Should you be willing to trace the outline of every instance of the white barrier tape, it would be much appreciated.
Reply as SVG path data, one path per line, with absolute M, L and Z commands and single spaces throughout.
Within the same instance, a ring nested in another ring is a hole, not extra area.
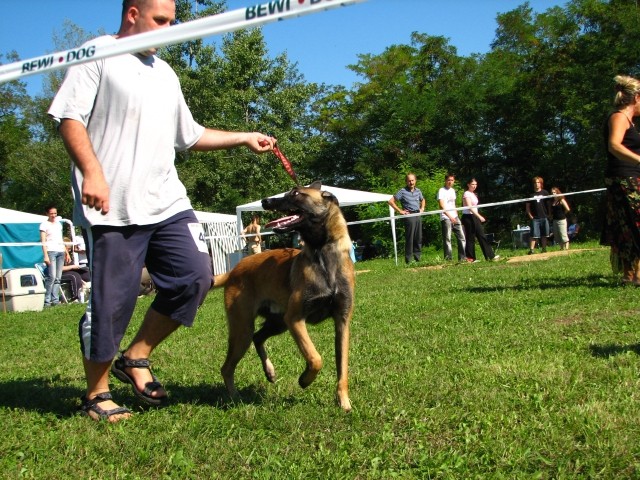
M 598 188 L 600 189 L 595 189 L 559 194 L 511 200 L 506 201 L 481 204 L 477 205 L 472 208 L 478 209 L 533 201 L 537 201 L 545 199 L 589 193 L 595 193 L 605 191 L 607 188 Z M 404 215 L 397 215 L 393 217 L 382 217 L 360 221 L 348 222 L 348 225 L 352 225 L 370 223 L 374 223 L 380 221 L 389 221 L 393 219 L 400 219 L 409 217 L 435 215 L 443 213 L 446 210 L 433 210 L 425 212 L 408 214 Z M 469 207 L 464 206 L 455 208 L 456 211 L 469 209 Z M 447 211 L 453 210 L 455 209 L 447 209 Z
M 168 45 L 201 38 L 217 34 L 230 32 L 240 29 L 259 26 L 276 21 L 361 2 L 366 0 L 272 0 L 272 1 L 203 18 L 170 27 L 125 37 L 110 45 L 96 46 L 88 42 L 85 46 L 12 63 L 0 67 L 0 84 L 25 76 L 68 67 L 74 65 L 112 56 L 143 51 Z
M 590 193 L 595 193 L 605 191 L 605 188 L 594 189 L 560 194 L 511 200 L 499 202 L 480 204 L 474 207 L 478 209 L 526 202 L 531 201 L 535 201 L 563 196 L 569 196 Z M 385 217 L 379 217 L 372 219 L 357 221 L 347 222 L 347 225 L 354 225 L 387 221 L 401 219 L 409 217 L 434 215 L 439 214 L 444 212 L 444 210 L 432 210 L 425 212 Z M 205 236 L 205 239 L 212 240 L 232 238 L 244 238 L 256 236 L 253 233 L 246 235 L 227 235 Z M 0 247 L 11 246 L 41 246 L 43 243 L 34 242 L 29 243 L 0 243 Z M 275 233 L 271 231 L 261 231 L 259 235 L 263 236 L 274 235 Z M 454 210 L 461 210 L 466 209 L 469 207 L 458 207 Z
M 479 209 L 525 202 L 534 201 L 562 196 L 568 196 L 589 193 L 595 193 L 605 191 L 607 188 L 594 189 L 560 194 L 519 199 L 482 204 L 479 204 L 473 208 Z M 380 222 L 402 219 L 409 217 L 434 215 L 443 213 L 445 210 L 432 210 L 430 211 L 410 214 L 385 217 L 378 217 L 371 219 L 357 221 L 347 222 L 347 225 L 355 225 Z M 239 236 L 224 235 L 226 236 L 215 236 L 205 237 L 209 239 L 237 238 Z M 267 231 L 265 232 L 261 232 L 260 235 L 270 235 L 275 233 Z M 468 209 L 468 207 L 458 207 L 454 210 L 460 211 L 458 210 Z
M 0 243 L 0 247 L 11 246 L 41 246 L 44 244 L 41 242 L 22 242 L 20 243 Z M 64 245 L 75 246 L 79 244 L 77 243 L 67 242 L 63 242 Z

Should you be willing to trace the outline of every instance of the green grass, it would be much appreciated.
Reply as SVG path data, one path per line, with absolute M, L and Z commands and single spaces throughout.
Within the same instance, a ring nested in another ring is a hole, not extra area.
M 483 262 L 471 265 L 450 265 L 441 269 L 396 267 L 391 259 L 357 263 L 356 309 L 352 323 L 350 385 L 353 412 L 345 415 L 334 403 L 335 376 L 332 322 L 308 328 L 326 363 L 316 382 L 304 391 L 296 383 L 304 363 L 287 333 L 267 343 L 280 380 L 272 386 L 265 379 L 253 348 L 238 366 L 236 377 L 243 401 L 233 405 L 226 397 L 219 372 L 226 350 L 226 331 L 221 290 L 209 295 L 193 328 L 179 330 L 153 354 L 154 369 L 171 394 L 171 405 L 162 409 L 141 409 L 128 387 L 113 380 L 113 395 L 137 411 L 133 419 L 112 426 L 72 414 L 84 387 L 76 330 L 83 306 L 71 305 L 36 313 L 10 313 L 0 318 L 0 478 L 165 479 L 203 478 L 236 479 L 543 478 L 640 478 L 639 289 L 620 287 L 610 272 L 607 249 L 594 249 L 537 262 Z M 141 299 L 129 333 L 133 333 L 151 299 Z M 435 253 L 426 255 L 421 266 L 436 265 Z M 502 249 L 503 256 L 525 253 Z

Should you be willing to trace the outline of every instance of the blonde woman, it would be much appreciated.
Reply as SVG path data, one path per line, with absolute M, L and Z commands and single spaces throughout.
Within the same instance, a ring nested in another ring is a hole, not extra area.
M 640 81 L 632 77 L 620 75 L 614 78 L 615 84 L 614 112 L 609 115 L 605 130 L 605 137 L 607 148 L 607 163 L 605 173 L 605 184 L 607 188 L 607 205 L 606 218 L 601 243 L 611 247 L 610 258 L 613 272 L 622 274 L 622 284 L 640 285 L 640 135 L 634 121 L 640 114 Z
M 559 244 L 561 250 L 569 250 L 569 238 L 567 228 L 567 215 L 570 210 L 570 208 L 565 198 L 559 188 L 554 186 L 551 189 L 551 195 L 560 195 L 553 198 L 551 206 L 553 221 L 553 230 L 555 242 Z
M 249 235 L 246 239 L 248 250 L 249 255 L 257 254 L 261 252 L 261 237 L 260 232 L 261 228 L 260 223 L 260 216 L 256 214 L 253 214 L 251 223 L 243 230 L 243 234 Z

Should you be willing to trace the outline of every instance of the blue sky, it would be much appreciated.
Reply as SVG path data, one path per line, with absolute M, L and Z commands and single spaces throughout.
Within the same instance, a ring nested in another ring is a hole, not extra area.
M 357 63 L 358 54 L 379 54 L 392 44 L 409 44 L 411 32 L 446 36 L 461 56 L 487 52 L 495 34 L 497 14 L 511 10 L 525 2 L 518 0 L 368 0 L 363 3 L 311 14 L 263 26 L 263 31 L 270 54 L 274 55 L 286 51 L 290 61 L 295 62 L 307 81 L 351 87 L 358 78 L 346 65 Z M 67 19 L 89 32 L 96 32 L 101 28 L 108 33 L 115 33 L 119 26 L 122 0 L 0 0 L 2 11 L 0 22 L 0 54 L 14 50 L 24 59 L 53 52 L 53 35 L 62 33 L 63 20 Z M 529 4 L 538 13 L 554 6 L 564 6 L 567 2 L 554 0 L 530 0 Z M 267 2 L 264 0 L 227 0 L 228 9 L 232 10 Z M 40 92 L 40 76 L 28 77 L 29 92 L 33 94 Z

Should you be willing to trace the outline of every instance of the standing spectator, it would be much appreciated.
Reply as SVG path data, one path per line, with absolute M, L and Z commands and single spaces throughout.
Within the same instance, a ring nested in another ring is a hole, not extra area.
M 405 215 L 424 212 L 426 203 L 424 197 L 420 189 L 416 187 L 416 175 L 412 173 L 408 173 L 405 178 L 406 182 L 406 186 L 399 190 L 394 196 L 389 199 L 388 203 L 394 210 L 402 215 Z M 405 259 L 406 263 L 410 263 L 413 259 L 420 262 L 422 247 L 422 221 L 421 216 L 413 216 L 405 218 Z M 401 207 L 398 206 L 397 201 L 401 202 Z
M 251 255 L 261 253 L 261 237 L 260 233 L 261 229 L 260 222 L 260 217 L 257 213 L 252 216 L 252 222 L 243 229 L 243 234 L 248 235 L 246 239 L 248 250 L 248 254 Z
M 64 264 L 70 257 L 64 244 L 63 235 L 63 228 L 62 224 L 59 220 L 57 209 L 54 205 L 46 208 L 47 220 L 41 223 L 39 228 L 43 252 L 44 262 L 47 265 L 45 283 L 44 281 L 45 290 L 44 307 L 54 306 L 59 304 L 60 290 L 60 282 Z
M 542 177 L 537 176 L 532 179 L 534 192 L 533 196 L 534 200 L 526 202 L 525 206 L 527 215 L 531 221 L 531 234 L 529 255 L 534 254 L 536 242 L 539 241 L 542 253 L 546 252 L 548 238 L 550 233 L 548 219 L 550 215 L 550 200 L 542 197 L 549 197 L 548 191 L 544 190 L 544 181 Z
M 195 215 L 175 166 L 175 151 L 210 151 L 244 146 L 256 153 L 272 151 L 275 138 L 254 132 L 229 132 L 206 128 L 195 121 L 184 99 L 178 77 L 168 64 L 155 55 L 156 48 L 141 52 L 114 56 L 70 67 L 48 113 L 59 123 L 58 129 L 73 163 L 74 224 L 85 228 L 91 268 L 92 291 L 86 313 L 80 320 L 80 344 L 87 386 L 79 409 L 94 420 L 103 419 L 114 422 L 130 417 L 132 412 L 115 404 L 109 391 L 109 368 L 120 381 L 128 383 L 139 399 L 154 406 L 167 401 L 167 391 L 151 371 L 149 357 L 153 350 L 180 326 L 191 326 L 212 282 L 211 264 L 202 228 Z M 122 38 L 170 27 L 175 21 L 175 0 L 124 0 L 120 27 L 116 36 L 105 35 L 92 41 L 93 46 L 114 45 Z M 157 293 L 136 335 L 113 364 L 136 304 L 143 264 L 147 267 Z
M 455 176 L 449 173 L 445 175 L 445 182 L 444 187 L 440 188 L 438 192 L 438 200 L 440 208 L 444 211 L 440 214 L 444 256 L 445 260 L 452 260 L 452 246 L 451 241 L 452 229 L 455 234 L 457 239 L 458 260 L 462 262 L 467 261 L 473 262 L 473 259 L 467 259 L 465 252 L 466 243 L 464 231 L 456 208 L 456 193 L 453 187 L 455 180 Z
M 607 150 L 607 163 L 605 173 L 605 184 L 607 188 L 607 207 L 601 243 L 611 247 L 610 258 L 613 273 L 622 273 L 622 284 L 640 284 L 640 135 L 633 120 L 640 115 L 640 81 L 632 77 L 619 75 L 614 78 L 615 84 L 614 112 L 609 115 L 605 130 L 605 139 Z
M 479 202 L 476 192 L 478 184 L 476 179 L 472 178 L 467 184 L 467 190 L 463 195 L 463 206 L 468 207 L 463 209 L 462 222 L 464 230 L 466 243 L 465 252 L 467 258 L 475 262 L 476 261 L 475 248 L 475 239 L 477 238 L 484 256 L 485 260 L 498 260 L 500 255 L 495 255 L 494 251 L 484 232 L 482 224 L 486 221 L 485 217 L 481 215 L 476 207 Z
M 569 239 L 567 227 L 567 215 L 570 210 L 570 208 L 565 198 L 559 188 L 555 186 L 551 188 L 551 195 L 561 195 L 553 198 L 551 208 L 553 220 L 553 225 L 554 241 L 559 244 L 561 250 L 565 250 L 569 249 Z

